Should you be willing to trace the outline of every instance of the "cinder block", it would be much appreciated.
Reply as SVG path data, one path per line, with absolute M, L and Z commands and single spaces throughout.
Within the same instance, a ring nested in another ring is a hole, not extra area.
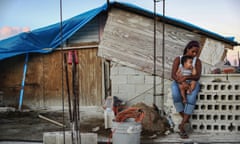
M 222 82 L 202 82 L 201 85 L 201 90 L 205 92 L 235 92 L 240 91 L 240 84 L 235 82 L 230 83 Z
M 132 94 L 133 97 L 135 94 L 135 85 L 131 84 L 120 84 L 118 85 L 119 87 L 118 88 L 120 93 L 128 92 L 126 93 L 131 94 Z
M 64 144 L 64 137 L 63 132 L 45 132 L 43 135 L 43 144 Z M 81 144 L 97 144 L 97 134 L 93 133 L 81 133 L 80 136 Z M 68 132 L 65 132 L 65 143 L 68 144 L 72 144 L 72 136 L 70 131 L 66 131 Z
M 46 144 L 57 144 L 56 140 L 57 138 L 57 134 L 53 132 L 49 133 L 51 132 L 46 132 L 48 133 L 44 133 L 43 136 L 43 143 Z
M 240 111 L 239 107 L 240 99 L 240 88 L 239 83 L 233 82 L 214 82 L 206 81 L 201 83 L 201 91 L 198 95 L 197 103 L 195 109 L 194 113 L 192 116 L 192 128 L 197 132 L 223 132 L 240 133 L 240 125 L 239 121 L 240 117 Z
M 127 84 L 127 75 L 118 75 L 114 76 L 111 76 L 112 83 L 119 84 Z
M 144 75 L 128 75 L 128 82 L 126 83 L 131 84 L 144 84 Z
M 153 84 L 153 76 L 147 75 L 145 77 L 145 82 L 143 83 L 148 84 Z
M 152 89 L 153 85 L 149 84 L 148 85 L 146 84 L 138 84 L 140 85 L 136 85 L 136 87 L 135 91 L 136 95 L 138 95 L 144 92 L 149 93 L 152 95 Z M 150 90 L 147 92 L 145 91 Z
M 118 75 L 119 73 L 119 69 L 116 63 L 115 62 L 111 68 L 111 75 Z
M 111 88 L 112 91 L 113 96 L 114 94 L 119 93 L 119 91 L 118 86 L 120 85 L 114 84 L 116 85 L 112 85 L 112 90 Z
M 91 133 L 81 133 L 81 144 L 97 144 L 97 134 Z
M 145 84 L 153 84 L 154 78 L 154 77 L 149 75 L 145 75 Z M 162 83 L 162 79 L 160 77 L 156 76 L 156 84 L 158 84 Z
M 118 67 L 119 69 L 119 74 L 122 75 L 135 75 L 136 73 L 134 69 L 124 66 L 120 66 Z
M 0 91 L 0 106 L 3 105 L 3 93 L 4 92 Z

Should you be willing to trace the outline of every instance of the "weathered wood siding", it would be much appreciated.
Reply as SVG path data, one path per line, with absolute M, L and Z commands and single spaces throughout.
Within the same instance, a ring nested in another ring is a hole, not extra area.
M 223 60 L 226 55 L 226 48 L 227 48 L 225 44 L 219 41 L 214 40 L 209 38 L 206 38 L 204 41 L 203 47 L 202 48 L 201 53 L 199 57 L 201 59 L 202 63 L 202 70 L 204 74 L 209 74 L 215 67 L 214 66 Z
M 103 36 L 100 42 L 98 55 L 107 59 L 141 70 L 146 72 L 153 73 L 153 69 L 154 31 L 154 21 L 153 19 L 129 12 L 118 9 L 111 9 L 105 27 L 104 31 Z M 170 79 L 171 69 L 172 63 L 175 57 L 182 54 L 185 46 L 190 40 L 201 40 L 201 36 L 195 33 L 179 28 L 166 24 L 165 25 L 165 68 L 164 70 L 165 74 L 165 78 Z M 156 34 L 157 48 L 157 63 L 156 61 L 157 69 L 157 74 L 162 76 L 162 23 L 157 21 L 157 30 Z
M 24 56 L 20 56 L 0 61 L 0 81 L 1 79 L 0 86 L 0 91 L 4 92 L 3 93 L 3 104 L 10 101 L 13 102 L 10 104 L 14 104 L 18 103 L 18 98 L 20 93 L 22 76 L 23 76 L 23 72 Z
M 84 43 L 88 42 L 86 43 L 92 42 L 90 43 L 95 42 L 99 42 L 99 20 L 100 18 L 98 17 L 96 17 L 88 23 L 82 28 L 76 32 L 73 36 L 69 38 L 67 43 L 69 44 L 67 45 L 77 45 L 75 44 L 79 45 L 79 43 L 83 43 L 84 41 Z
M 102 59 L 99 57 L 97 57 L 97 50 L 96 48 L 94 49 L 84 49 L 80 50 L 78 54 L 79 60 L 79 70 L 80 90 L 80 95 L 81 99 L 80 104 L 83 105 L 91 106 L 94 105 L 101 105 L 102 101 Z
M 47 55 L 37 54 L 30 54 L 25 84 L 24 93 L 23 105 L 33 108 L 40 108 L 57 107 L 62 106 L 62 93 L 64 92 L 65 105 L 67 106 L 67 95 L 65 73 L 65 69 L 62 77 L 62 55 L 61 51 L 56 51 L 52 53 Z M 97 57 L 97 48 L 91 48 L 87 49 L 81 49 L 77 50 L 78 54 L 79 64 L 77 65 L 79 78 L 79 86 L 80 106 L 86 106 L 101 105 L 102 97 L 102 71 L 101 58 Z M 0 61 L 0 77 L 1 81 L 0 86 L 0 91 L 3 91 L 3 102 L 8 105 L 18 106 L 20 92 L 23 73 L 24 56 L 17 56 L 12 58 Z M 70 86 L 71 95 L 72 97 L 72 66 L 68 65 L 69 82 Z M 64 91 L 62 88 L 62 80 L 64 83 Z

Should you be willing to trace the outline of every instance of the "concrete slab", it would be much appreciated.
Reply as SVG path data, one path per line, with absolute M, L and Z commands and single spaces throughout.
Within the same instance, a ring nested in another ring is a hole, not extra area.
M 45 132 L 43 135 L 43 144 L 72 144 L 72 136 L 70 131 L 66 131 L 68 132 L 65 132 L 65 141 L 64 143 L 63 132 Z M 80 142 L 78 143 L 85 144 L 97 144 L 98 139 L 97 138 L 97 134 L 93 133 L 80 133 Z
M 145 139 L 141 138 L 141 144 L 181 144 L 240 144 L 240 138 L 238 134 L 224 133 L 215 134 L 205 133 L 206 134 L 199 133 L 195 133 L 189 134 L 189 139 L 181 139 L 178 134 L 179 133 L 171 133 L 171 134 L 164 136 L 160 136 L 154 139 L 146 138 Z M 110 141 L 111 143 L 111 139 L 109 137 L 105 137 L 99 136 L 98 138 L 98 142 L 101 143 L 107 143 Z
M 205 134 L 199 133 L 193 133 L 189 135 L 189 139 L 181 139 L 177 133 L 171 133 L 171 134 L 164 136 L 160 136 L 155 139 L 141 139 L 141 144 L 240 144 L 240 138 L 239 134 L 223 133 L 216 134 L 206 133 Z M 30 142 L 18 141 L 20 142 L 14 141 L 0 141 L 0 144 L 43 144 L 43 142 Z M 98 144 L 108 144 L 112 142 L 111 138 L 109 137 L 102 136 L 98 136 Z
M 41 142 L 30 142 L 24 141 L 26 142 L 22 141 L 0 141 L 0 144 L 44 144 Z
M 234 134 L 233 136 L 231 133 L 227 134 L 212 134 L 208 133 L 204 134 L 198 133 L 193 133 L 189 135 L 189 139 L 181 139 L 177 133 L 173 133 L 167 136 L 160 137 L 156 139 L 150 140 L 142 140 L 141 142 L 142 144 L 146 144 L 150 142 L 157 143 L 181 143 L 186 144 L 184 143 L 201 144 L 215 144 L 222 143 L 220 144 L 233 143 L 240 143 L 240 139 L 239 135 Z

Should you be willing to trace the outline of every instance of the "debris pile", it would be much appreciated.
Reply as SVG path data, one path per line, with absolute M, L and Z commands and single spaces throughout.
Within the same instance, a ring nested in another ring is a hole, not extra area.
M 170 129 L 170 126 L 168 121 L 166 117 L 160 115 L 159 110 L 155 107 L 157 106 L 149 106 L 144 103 L 140 102 L 142 103 L 138 103 L 134 105 L 131 106 L 133 107 L 141 109 L 144 113 L 144 118 L 142 120 L 142 125 L 143 131 L 154 132 L 158 133 L 159 134 L 163 134 Z
M 217 63 L 213 68 L 211 71 L 212 74 L 227 74 L 236 73 L 240 73 L 240 67 L 232 66 L 229 62 L 229 64 L 225 62 L 222 61 L 222 62 Z

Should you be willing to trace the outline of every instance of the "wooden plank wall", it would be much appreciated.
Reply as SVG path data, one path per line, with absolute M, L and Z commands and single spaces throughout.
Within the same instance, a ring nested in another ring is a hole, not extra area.
M 102 101 L 102 59 L 99 57 L 97 57 L 97 48 L 91 49 L 80 49 L 82 50 L 78 51 L 79 63 L 79 68 L 80 91 L 80 95 L 81 99 L 80 104 L 83 105 L 89 106 L 98 105 L 98 106 L 101 105 Z
M 47 55 L 39 54 L 30 54 L 27 73 L 26 77 L 24 93 L 23 105 L 33 108 L 40 108 L 57 107 L 62 106 L 62 80 L 64 83 L 64 87 L 65 105 L 67 105 L 67 95 L 65 79 L 65 72 L 62 78 L 62 54 L 59 50 Z M 78 66 L 80 98 L 80 106 L 86 106 L 101 105 L 102 99 L 102 67 L 101 58 L 97 57 L 97 48 L 90 48 L 88 49 L 81 49 L 77 50 L 78 52 L 79 63 Z M 23 72 L 24 56 L 17 56 L 12 58 L 0 61 L 0 77 L 1 81 L 0 86 L 0 91 L 4 91 L 3 102 L 8 106 L 18 106 L 19 97 Z M 71 65 L 68 65 L 68 69 L 70 89 L 72 93 L 72 82 L 71 78 L 72 74 Z
M 73 46 L 78 45 L 84 42 L 85 43 L 94 42 L 98 42 L 99 40 L 99 26 L 100 28 L 99 19 L 102 17 L 98 17 L 98 16 L 96 17 L 88 23 L 82 28 L 79 30 L 73 35 L 69 38 L 67 44 L 68 42 L 68 46 Z
M 1 79 L 0 86 L 0 91 L 4 92 L 3 93 L 3 103 L 8 103 L 10 100 L 11 102 L 11 106 L 16 106 L 17 103 L 18 105 L 18 99 L 20 94 L 21 84 L 23 73 L 24 56 L 17 56 L 19 57 L 14 57 L 12 58 L 0 61 L 0 81 Z
M 145 72 L 153 73 L 153 67 L 154 29 L 154 23 L 153 19 L 146 17 L 133 13 L 115 8 L 112 8 L 110 12 L 105 26 L 103 36 L 100 42 L 98 55 L 105 58 L 116 62 L 121 64 L 126 65 Z M 194 40 L 201 41 L 201 36 L 195 33 L 179 28 L 169 25 L 165 24 L 165 68 L 164 70 L 165 74 L 165 78 L 170 79 L 171 69 L 172 63 L 175 57 L 182 54 L 185 46 L 189 41 Z M 157 74 L 161 76 L 162 74 L 162 23 L 157 22 L 157 40 Z

